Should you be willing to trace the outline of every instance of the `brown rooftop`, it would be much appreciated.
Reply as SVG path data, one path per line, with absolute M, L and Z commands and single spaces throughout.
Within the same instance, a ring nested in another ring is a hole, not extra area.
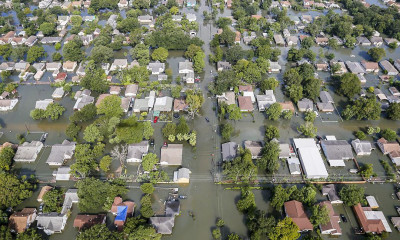
M 187 109 L 188 105 L 188 103 L 187 105 L 184 99 L 174 99 L 174 111 L 182 111 Z
M 98 215 L 77 215 L 74 221 L 74 222 L 73 226 L 79 229 L 80 230 L 87 228 L 89 228 L 94 225 L 98 224 L 102 224 L 105 223 L 106 214 L 100 214 Z
M 303 205 L 300 201 L 292 200 L 284 203 L 285 212 L 288 217 L 292 218 L 293 222 L 299 227 L 300 231 L 306 231 L 311 230 L 313 229 L 313 225 L 311 223 L 304 210 Z
M 15 232 L 20 233 L 25 231 L 29 225 L 31 223 L 35 220 L 36 214 L 36 208 L 24 208 L 22 211 L 13 213 L 10 217 L 9 220 L 9 227 L 15 231 Z
M 359 202 L 358 204 L 353 207 L 356 216 L 359 222 L 365 233 L 381 233 L 386 230 L 385 229 L 384 225 L 380 219 L 367 219 L 366 215 L 365 215 L 364 211 L 371 211 L 371 209 L 369 208 L 363 208 Z
M 46 186 L 42 187 L 42 188 L 37 198 L 37 199 L 40 203 L 43 199 L 43 196 L 54 187 L 49 186 Z
M 239 88 L 239 92 L 247 91 L 252 92 L 253 90 L 252 86 L 250 85 L 240 85 Z
M 334 212 L 334 210 L 330 201 L 325 201 L 320 203 L 321 206 L 326 206 L 329 212 L 329 222 L 326 224 L 320 226 L 322 232 L 323 231 L 327 231 L 332 230 L 331 234 L 334 235 L 340 235 L 343 233 L 339 224 L 340 220 L 339 215 Z
M 238 101 L 240 110 L 243 111 L 253 111 L 254 109 L 253 102 L 252 104 L 251 97 L 249 96 L 238 96 Z

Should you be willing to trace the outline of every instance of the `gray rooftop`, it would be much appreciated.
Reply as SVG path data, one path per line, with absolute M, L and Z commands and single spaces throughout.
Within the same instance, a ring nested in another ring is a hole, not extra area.
M 128 145 L 128 149 L 127 160 L 132 159 L 142 159 L 142 157 L 143 155 L 148 153 L 148 150 L 149 146 L 148 141 L 143 141 L 141 142 Z
M 180 203 L 178 199 L 174 200 L 170 200 L 166 202 L 165 207 L 166 207 L 165 212 L 166 216 L 175 216 L 180 214 Z
M 35 161 L 38 153 L 39 153 L 43 146 L 43 143 L 39 141 L 32 141 L 31 143 L 27 142 L 25 142 L 21 145 L 18 148 L 16 153 L 14 157 L 14 161 L 24 161 L 31 162 Z
M 46 213 L 38 214 L 37 219 L 36 217 L 37 222 L 37 226 L 40 230 L 42 228 L 55 232 L 59 232 L 63 230 L 64 226 L 64 214 L 59 214 L 55 212 L 50 212 L 52 213 Z
M 161 155 L 160 162 L 161 164 L 174 165 L 181 165 L 182 163 L 183 144 L 168 144 L 168 146 L 163 146 L 161 149 Z
M 263 146 L 263 142 L 261 141 L 244 141 L 244 145 L 246 149 L 249 149 L 251 153 L 253 158 L 257 158 L 261 157 L 262 154 L 261 154 Z
M 322 189 L 322 193 L 323 195 L 327 195 L 329 200 L 332 202 L 335 201 L 340 201 L 340 199 L 336 191 L 335 186 L 334 184 L 327 184 L 329 185 L 324 185 Z
M 77 193 L 78 191 L 78 189 L 68 189 L 66 193 L 65 192 L 64 202 L 62 207 L 61 214 L 66 214 L 69 209 L 71 209 L 73 203 L 77 203 L 79 202 L 79 198 Z
M 222 157 L 223 161 L 230 161 L 234 159 L 237 156 L 238 144 L 234 142 L 228 142 L 223 144 L 222 145 Z
M 156 98 L 156 100 L 154 106 L 154 111 L 167 112 L 172 111 L 173 99 L 172 97 L 164 96 L 165 97 Z
M 72 156 L 74 152 L 76 144 L 75 142 L 69 142 L 68 140 L 64 140 L 62 144 L 55 144 L 52 146 L 50 154 L 46 162 L 47 164 L 52 165 L 62 165 L 66 159 L 70 159 Z
M 169 216 L 165 217 L 150 217 L 150 222 L 156 230 L 157 233 L 164 234 L 172 234 L 172 229 L 174 226 L 174 216 Z
M 353 153 L 351 147 L 351 146 L 347 141 L 343 140 L 322 140 L 321 142 L 321 146 L 328 161 L 333 160 L 342 160 L 353 159 Z
M 334 103 L 334 101 L 332 97 L 329 92 L 325 91 L 321 91 L 319 96 L 320 96 L 321 101 L 324 103 L 329 103 L 327 102 Z

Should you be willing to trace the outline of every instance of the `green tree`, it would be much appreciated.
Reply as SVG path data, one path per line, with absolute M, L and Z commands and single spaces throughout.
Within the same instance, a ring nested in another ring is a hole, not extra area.
M 45 56 L 46 54 L 44 49 L 41 45 L 41 47 L 37 46 L 33 46 L 31 47 L 30 47 L 27 53 L 27 62 L 31 63 L 35 62 L 39 59 Z
M 59 189 L 54 188 L 44 194 L 43 199 L 44 206 L 43 211 L 44 213 L 55 212 L 61 213 L 62 206 L 64 198 L 63 200 L 64 191 L 63 193 L 63 191 Z
M 278 128 L 272 125 L 270 125 L 266 127 L 265 132 L 265 138 L 267 142 L 268 140 L 268 142 L 275 138 L 278 139 L 280 137 L 279 130 Z
M 84 135 L 83 139 L 88 142 L 93 142 L 91 143 L 98 141 L 103 141 L 104 137 L 101 133 L 99 129 L 95 124 L 91 124 L 85 128 Z
M 305 121 L 312 122 L 314 122 L 316 117 L 316 113 L 313 111 L 309 111 L 305 112 L 305 118 L 304 116 Z
M 113 159 L 109 156 L 107 155 L 102 158 L 101 159 L 99 163 L 99 167 L 102 171 L 107 172 L 110 170 L 110 167 L 112 160 Z
M 187 123 L 185 118 L 182 115 L 179 120 L 179 122 L 176 126 L 176 134 L 183 134 L 181 135 L 188 134 L 190 131 L 190 129 Z
M 267 90 L 275 90 L 276 87 L 278 87 L 279 83 L 276 79 L 277 78 L 271 77 L 270 78 L 264 79 L 260 82 L 260 89 L 263 93 L 264 92 Z
M 130 50 L 133 58 L 137 59 L 139 63 L 142 66 L 146 66 L 149 62 L 150 60 L 149 47 L 143 44 L 139 44 Z
M 12 163 L 13 157 L 14 159 L 15 152 L 13 148 L 9 146 L 5 146 L 1 149 L 0 154 L 0 169 L 4 171 L 9 171 Z
M 168 56 L 168 50 L 162 47 L 158 47 L 160 48 L 155 49 L 152 54 L 151 57 L 154 61 L 166 62 L 165 61 L 167 60 Z
M 35 109 L 30 112 L 30 117 L 34 120 L 40 120 L 46 118 L 46 111 L 42 109 Z
M 243 117 L 239 107 L 235 104 L 232 104 L 227 107 L 227 111 L 229 115 L 229 119 L 232 120 L 236 121 L 242 119 Z
M 308 49 L 312 47 L 314 44 L 314 39 L 311 37 L 308 37 L 304 38 L 301 42 L 302 49 L 303 48 Z
M 151 124 L 152 123 L 147 121 L 143 123 L 143 135 L 144 139 L 150 139 L 150 137 L 152 137 L 154 133 L 154 129 Z
M 95 105 L 96 104 L 87 104 L 89 105 L 85 105 L 80 111 L 75 111 L 69 118 L 70 121 L 73 122 L 77 123 L 80 122 L 86 122 L 95 118 L 97 113 L 97 109 Z
M 204 98 L 202 92 L 199 90 L 189 90 L 187 91 L 186 92 L 186 102 L 188 105 L 188 109 L 187 109 L 189 116 L 189 117 L 194 118 L 198 113 L 202 106 L 204 102 Z
M 14 175 L 2 172 L 4 173 L 0 173 L 0 208 L 4 209 L 8 207 L 14 207 L 20 204 L 24 200 L 28 198 L 32 195 L 32 190 L 34 189 L 34 185 L 32 185 L 24 175 L 20 180 Z
M 284 206 L 284 203 L 290 199 L 290 196 L 297 187 L 294 186 L 294 188 L 286 189 L 280 185 L 276 185 L 274 188 L 273 192 L 273 196 L 271 201 L 271 205 L 275 210 L 280 211 L 281 211 L 283 206 Z
M 123 112 L 123 110 L 121 107 L 121 99 L 119 96 L 113 95 L 111 95 L 106 97 L 102 100 L 97 108 L 97 114 L 103 114 L 107 117 L 109 118 L 114 117 L 118 117 L 122 116 Z
M 376 175 L 373 169 L 373 164 L 364 164 L 362 167 L 360 172 L 361 176 L 365 177 L 366 178 L 371 178 L 369 177 L 374 176 Z
M 252 156 L 250 150 L 246 149 L 241 152 L 239 157 L 236 157 L 233 161 L 225 162 L 223 166 L 223 173 L 226 177 L 227 179 L 232 180 L 235 182 L 240 182 L 238 181 L 247 182 L 254 180 L 254 179 L 257 174 L 257 168 L 254 164 L 252 160 Z
M 58 103 L 50 103 L 47 107 L 45 112 L 46 116 L 47 117 L 51 119 L 51 120 L 55 120 L 59 119 L 59 117 L 63 115 L 63 114 L 66 110 L 65 108 Z
M 345 73 L 340 77 L 340 81 L 338 90 L 337 90 L 339 94 L 345 96 L 349 98 L 353 98 L 354 96 L 355 95 L 360 93 L 361 91 L 361 85 L 360 81 L 357 76 L 357 75 L 350 73 Z
M 361 140 L 365 140 L 366 138 L 366 136 L 364 132 L 362 131 L 358 131 L 355 133 L 355 137 Z
M 394 120 L 400 120 L 400 103 L 390 103 L 390 104 L 387 110 L 386 109 L 386 113 L 389 119 Z
M 271 141 L 270 142 L 266 142 L 262 150 L 262 157 L 259 159 L 257 159 L 257 166 L 261 169 L 265 170 L 267 173 L 272 174 L 279 170 L 279 166 L 280 168 L 279 160 L 279 156 L 280 150 L 279 145 L 277 142 Z
M 391 129 L 385 129 L 381 132 L 381 136 L 387 140 L 388 141 L 395 141 L 397 139 L 397 135 L 396 131 L 395 131 Z
M 281 114 L 282 110 L 282 106 L 278 103 L 273 103 L 266 111 L 267 116 L 268 114 L 268 119 L 273 121 L 278 120 Z
M 90 240 L 94 239 L 99 240 L 116 240 L 121 239 L 122 236 L 117 236 L 119 235 L 115 232 L 110 231 L 106 225 L 104 224 L 97 224 L 83 231 L 79 234 L 78 234 L 76 239 L 79 240 Z
M 371 97 L 367 98 L 359 98 L 355 100 L 350 102 L 342 113 L 343 119 L 348 120 L 354 118 L 357 120 L 379 120 L 380 118 L 381 110 L 381 106 L 379 102 L 375 100 L 375 97 Z
M 301 99 L 303 98 L 303 87 L 300 85 L 291 85 L 288 89 L 287 93 L 291 100 L 295 103 L 296 103 Z
M 91 59 L 95 61 L 97 63 L 101 63 L 110 61 L 113 58 L 114 54 L 113 49 L 110 48 L 106 46 L 96 46 L 92 48 L 91 53 Z
M 300 237 L 299 228 L 293 221 L 290 217 L 287 217 L 282 220 L 281 219 L 269 234 L 269 238 L 272 240 L 292 240 L 297 239 Z
M 189 60 L 193 60 L 195 56 L 197 53 L 202 51 L 201 47 L 193 44 L 191 44 L 191 46 L 190 44 L 184 54 L 185 58 L 188 58 Z
M 59 42 L 55 44 L 55 50 L 57 51 L 61 49 L 61 42 L 60 44 Z
M 43 32 L 42 33 L 46 36 L 48 36 L 54 34 L 56 30 L 55 25 L 54 23 L 49 22 L 45 22 L 43 23 L 39 26 L 39 30 Z
M 63 50 L 63 55 L 65 60 L 74 61 L 82 61 L 84 58 L 84 52 L 81 48 L 83 45 L 82 41 L 78 39 L 75 39 L 71 41 L 64 45 Z
M 41 235 L 35 231 L 37 230 L 33 228 L 29 228 L 31 229 L 27 229 L 25 232 L 17 234 L 16 240 L 41 240 L 43 239 Z M 6 240 L 8 239 L 3 239 Z
M 320 90 L 321 82 L 319 79 L 315 78 L 309 78 L 303 82 L 303 92 L 305 97 L 313 100 L 317 99 L 319 95 Z
M 104 182 L 98 179 L 92 178 L 87 178 L 80 180 L 75 184 L 78 189 L 79 204 L 79 210 L 83 212 L 98 212 L 100 208 L 109 211 L 112 203 L 116 196 L 120 196 L 126 194 L 128 191 L 123 180 L 119 179 Z
M 157 155 L 153 153 L 149 153 L 143 157 L 141 165 L 142 165 L 144 171 L 145 171 L 149 172 L 153 170 L 155 165 L 159 161 Z
M 305 123 L 300 125 L 297 129 L 297 130 L 305 136 L 308 137 L 312 137 L 312 138 L 316 136 L 317 130 L 317 129 L 312 122 L 305 122 Z
M 242 212 L 242 213 L 251 211 L 255 209 L 256 208 L 255 197 L 253 192 L 247 187 L 242 187 L 241 190 L 241 197 L 237 203 L 236 205 L 238 210 L 238 211 Z
M 65 132 L 67 137 L 72 140 L 77 138 L 79 133 L 80 133 L 81 129 L 82 128 L 78 125 L 72 122 L 67 126 L 67 127 Z
M 234 130 L 234 128 L 230 123 L 226 123 L 222 125 L 221 126 L 221 131 L 222 139 L 225 141 L 229 141 L 232 134 Z
M 62 55 L 58 52 L 54 52 L 52 56 L 52 61 L 57 62 L 61 60 L 62 59 Z
M 146 66 L 134 66 L 134 67 L 129 69 L 125 69 L 123 72 L 123 77 L 122 81 L 124 84 L 137 83 L 143 83 L 149 81 L 149 70 L 147 70 Z
M 145 218 L 149 218 L 153 216 L 154 214 L 152 207 L 151 199 L 151 195 L 149 194 L 147 194 L 143 196 L 141 200 L 141 206 L 140 211 L 141 215 Z
M 346 205 L 351 207 L 352 206 L 356 205 L 359 203 L 363 204 L 366 202 L 365 199 L 364 193 L 365 189 L 362 187 L 351 184 L 353 185 L 346 185 L 341 189 L 339 193 L 340 197 Z
M 370 48 L 368 51 L 369 56 L 370 55 L 371 60 L 377 62 L 381 60 L 382 58 L 386 56 L 386 53 L 384 49 L 383 48 L 379 48 L 375 47 L 374 48 Z
M 311 214 L 310 220 L 314 227 L 318 227 L 316 226 L 327 224 L 330 220 L 329 211 L 327 207 L 328 206 L 325 206 L 317 204 L 318 205 L 313 205 L 311 208 L 312 216 Z
M 151 194 L 153 193 L 155 189 L 152 183 L 143 183 L 140 187 L 141 191 L 146 194 Z
M 202 72 L 205 66 L 205 60 L 204 62 L 205 57 L 206 57 L 204 52 L 202 51 L 198 51 L 200 52 L 197 52 L 193 59 L 193 68 L 196 73 L 198 73 Z
M 162 131 L 164 138 L 168 138 L 170 135 L 174 135 L 175 137 L 176 133 L 176 124 L 172 123 L 168 123 L 163 127 Z

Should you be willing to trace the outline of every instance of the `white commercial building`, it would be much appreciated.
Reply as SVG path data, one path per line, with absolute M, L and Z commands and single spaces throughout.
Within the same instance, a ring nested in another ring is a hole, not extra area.
M 315 179 L 320 178 L 328 178 L 328 173 L 326 169 L 325 165 L 318 148 L 313 138 L 296 138 L 293 139 L 295 147 L 297 150 L 304 173 L 307 178 Z

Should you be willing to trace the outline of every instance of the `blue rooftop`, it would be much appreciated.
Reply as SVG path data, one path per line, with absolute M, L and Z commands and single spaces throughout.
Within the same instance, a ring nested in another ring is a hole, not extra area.
M 124 221 L 126 220 L 128 207 L 126 206 L 118 206 L 117 209 L 117 215 L 115 219 L 115 221 Z

